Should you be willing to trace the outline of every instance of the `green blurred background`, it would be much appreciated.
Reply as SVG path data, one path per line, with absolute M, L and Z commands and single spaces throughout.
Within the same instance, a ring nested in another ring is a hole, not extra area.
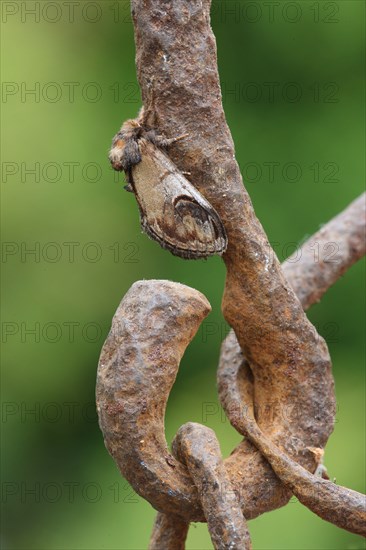
M 106 159 L 111 139 L 123 120 L 136 115 L 141 102 L 135 74 L 133 32 L 128 2 L 110 0 L 94 2 L 2 2 L 2 97 L 3 260 L 2 367 L 2 505 L 2 548 L 7 549 L 146 549 L 155 511 L 124 482 L 104 447 L 95 414 L 94 393 L 98 357 L 118 303 L 134 281 L 144 278 L 162 278 L 182 282 L 203 291 L 214 309 L 185 355 L 168 407 L 166 429 L 169 443 L 180 425 L 187 421 L 204 422 L 217 432 L 225 457 L 240 440 L 217 406 L 215 374 L 220 344 L 227 331 L 220 309 L 225 272 L 221 259 L 193 262 L 177 259 L 141 234 L 134 196 L 123 191 L 123 177 L 115 177 Z M 224 105 L 244 178 L 258 215 L 281 261 L 292 252 L 295 246 L 341 210 L 364 190 L 364 3 L 360 1 L 312 2 L 214 1 L 211 19 L 217 39 Z M 365 463 L 364 294 L 364 267 L 360 262 L 308 313 L 311 320 L 327 339 L 333 359 L 338 403 L 337 424 L 326 450 L 326 466 L 338 483 L 363 492 Z M 364 541 L 321 520 L 294 500 L 286 507 L 250 522 L 254 549 L 363 549 Z M 191 526 L 187 547 L 193 550 L 212 548 L 205 525 Z

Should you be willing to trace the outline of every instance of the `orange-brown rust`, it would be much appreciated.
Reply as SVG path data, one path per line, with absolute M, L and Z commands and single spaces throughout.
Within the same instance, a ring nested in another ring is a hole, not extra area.
M 149 102 L 153 82 L 155 97 L 155 117 L 159 124 L 159 130 L 166 135 L 177 135 L 188 132 L 191 138 L 171 146 L 170 155 L 180 170 L 190 172 L 190 179 L 217 211 L 224 223 L 230 243 L 224 258 L 228 271 L 223 306 L 225 316 L 235 330 L 237 338 L 231 333 L 223 347 L 224 361 L 242 374 L 237 379 L 241 394 L 246 396 L 245 403 L 256 411 L 256 418 L 263 434 L 272 437 L 280 451 L 284 450 L 312 472 L 317 463 L 308 447 L 323 448 L 333 427 L 334 417 L 334 396 L 330 360 L 326 345 L 306 318 L 303 309 L 318 300 L 325 291 L 362 252 L 364 246 L 360 245 L 359 230 L 336 268 L 322 262 L 311 270 L 301 270 L 309 263 L 294 263 L 285 270 L 287 280 L 255 214 L 249 197 L 242 185 L 239 169 L 234 157 L 234 147 L 221 104 L 215 41 L 209 22 L 210 0 L 177 0 L 173 4 L 162 0 L 132 0 L 132 10 L 135 27 L 137 68 L 144 102 Z M 288 478 L 282 484 L 253 444 L 244 440 L 225 462 L 231 482 L 241 496 L 244 515 L 249 518 L 283 505 L 290 497 Z M 177 461 L 173 477 L 165 477 L 165 471 L 146 472 L 151 483 L 148 498 L 157 509 L 182 516 L 187 521 L 203 518 L 199 498 L 185 469 Z M 155 413 L 159 419 L 159 438 L 163 432 L 161 420 L 165 410 L 165 394 L 167 390 L 162 377 L 157 381 L 165 386 L 164 399 L 157 402 Z M 238 407 L 231 407 L 231 422 L 240 426 L 243 402 L 239 402 Z M 145 483 L 133 478 L 136 490 L 147 491 Z M 111 443 L 110 452 L 120 460 L 117 437 L 116 445 Z M 244 361 L 238 342 L 249 362 Z M 167 469 L 166 453 L 161 456 Z M 320 232 L 321 240 L 327 236 Z M 183 352 L 184 342 L 179 347 Z
M 264 432 L 275 436 L 277 444 L 308 468 L 314 468 L 315 464 L 310 452 L 304 455 L 303 450 L 306 446 L 324 446 L 333 428 L 334 395 L 330 359 L 325 343 L 308 320 L 298 299 L 282 273 L 280 265 L 255 214 L 249 197 L 243 185 L 235 155 L 234 146 L 221 103 L 215 39 L 211 29 L 209 16 L 210 0 L 184 0 L 168 3 L 163 0 L 132 0 L 132 11 L 135 28 L 137 70 L 144 103 L 150 104 L 152 85 L 154 90 L 155 117 L 159 124 L 159 132 L 166 135 L 189 133 L 189 139 L 174 144 L 168 153 L 179 169 L 191 173 L 190 180 L 215 208 L 223 221 L 228 237 L 228 247 L 224 257 L 227 273 L 223 304 L 224 317 L 234 329 L 241 347 L 250 363 L 253 374 L 254 400 L 259 412 L 258 422 Z M 252 467 L 254 449 L 240 446 L 228 461 L 237 489 L 243 497 L 244 515 L 249 518 L 284 504 L 289 494 L 267 467 L 264 472 L 270 480 L 268 484 L 252 484 L 257 469 Z M 276 425 L 268 421 L 268 414 L 262 414 L 270 401 L 277 410 L 288 409 L 286 416 L 276 415 Z M 245 472 L 245 478 L 241 480 L 235 472 L 236 467 Z M 169 64 L 158 53 L 162 51 L 169 53 Z M 166 22 L 165 26 L 155 24 L 161 15 Z M 297 407 L 302 408 L 303 416 L 298 414 Z M 288 406 L 296 402 L 295 411 Z

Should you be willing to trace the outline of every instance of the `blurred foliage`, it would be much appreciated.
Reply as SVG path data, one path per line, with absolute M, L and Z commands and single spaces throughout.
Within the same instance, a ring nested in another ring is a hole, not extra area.
M 133 32 L 128 2 L 106 1 L 92 2 L 2 2 L 2 54 L 3 286 L 3 353 L 2 482 L 3 522 L 2 545 L 3 549 L 142 549 L 147 545 L 154 513 L 150 505 L 135 495 L 122 478 L 105 449 L 95 416 L 94 391 L 98 356 L 118 303 L 135 279 L 162 278 L 183 282 L 204 292 L 214 309 L 187 352 L 169 402 L 167 417 L 167 438 L 170 442 L 179 425 L 188 420 L 204 422 L 216 430 L 226 456 L 240 439 L 219 411 L 215 386 L 215 374 L 220 344 L 228 329 L 219 310 L 226 272 L 219 258 L 191 263 L 172 256 L 141 234 L 134 196 L 123 191 L 123 177 L 116 178 L 106 160 L 111 138 L 124 119 L 135 116 L 141 103 L 135 73 Z M 212 17 L 217 43 L 225 112 L 236 144 L 237 157 L 257 213 L 281 261 L 300 243 L 362 192 L 364 179 L 364 3 L 355 0 L 280 2 L 214 0 Z M 365 406 L 364 363 L 364 266 L 358 263 L 308 315 L 328 341 L 334 362 L 338 404 L 337 425 L 326 450 L 326 465 L 339 484 L 364 490 Z M 289 506 L 254 520 L 250 525 L 255 549 L 362 549 L 362 540 L 320 520 L 294 500 Z M 188 549 L 211 549 L 205 524 L 191 527 Z

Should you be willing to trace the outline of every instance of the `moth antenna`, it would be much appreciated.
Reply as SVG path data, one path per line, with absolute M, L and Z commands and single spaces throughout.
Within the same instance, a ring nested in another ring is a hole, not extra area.
M 139 111 L 137 118 L 138 119 L 136 119 L 139 125 L 144 126 L 146 125 L 146 120 L 147 116 L 146 114 L 146 110 L 144 106 L 142 106 Z
M 166 147 L 172 144 L 182 140 L 188 137 L 189 135 L 189 133 L 185 133 L 177 137 L 166 139 L 162 141 L 162 146 L 166 146 Z
M 152 131 L 147 132 L 145 137 L 148 139 L 154 144 L 159 147 L 166 148 L 175 143 L 178 141 L 185 139 L 189 134 L 187 133 L 177 137 L 171 138 L 166 138 L 165 136 L 156 134 L 155 130 L 150 130 Z

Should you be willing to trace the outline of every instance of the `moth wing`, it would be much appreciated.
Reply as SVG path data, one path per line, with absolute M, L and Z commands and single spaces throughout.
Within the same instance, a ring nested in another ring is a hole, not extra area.
M 141 139 L 139 143 L 141 154 L 141 162 L 132 168 L 131 176 L 133 186 L 140 210 L 142 228 L 152 238 L 159 242 L 161 246 L 170 250 L 173 254 L 186 258 L 201 258 L 216 254 L 221 254 L 226 250 L 227 240 L 225 229 L 219 216 L 212 206 L 178 170 L 172 161 L 161 151 L 148 141 Z

